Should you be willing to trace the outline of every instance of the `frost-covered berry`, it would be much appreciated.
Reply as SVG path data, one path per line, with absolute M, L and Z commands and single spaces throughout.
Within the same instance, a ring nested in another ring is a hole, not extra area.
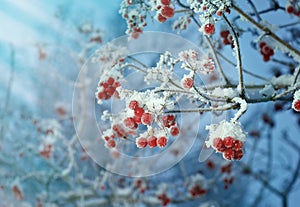
M 243 156 L 243 151 L 241 150 L 237 150 L 239 151 L 235 151 L 234 154 L 234 159 L 236 160 L 240 160 Z
M 234 159 L 235 152 L 231 149 L 225 149 L 225 151 L 223 153 L 223 157 L 228 160 L 230 160 Z
M 297 90 L 294 94 L 294 101 L 293 99 L 292 107 L 295 111 L 300 112 L 300 90 Z
M 163 116 L 162 118 L 163 124 L 165 127 L 170 128 L 170 127 L 175 125 L 175 116 L 173 115 L 166 115 L 168 116 Z
M 166 21 L 168 19 L 166 17 L 159 13 L 157 15 L 157 20 L 162 23 Z
M 137 100 L 131 100 L 129 104 L 129 108 L 133 110 L 135 110 L 135 108 L 139 107 L 139 104 Z
M 243 142 L 242 142 L 239 140 L 235 140 L 234 142 L 233 149 L 236 151 L 241 150 L 243 147 Z
M 206 24 L 205 23 L 203 30 L 205 34 L 211 35 L 215 32 L 215 28 L 214 24 L 210 23 Z
M 176 126 L 172 126 L 170 130 L 171 135 L 173 136 L 177 136 L 179 133 L 179 128 Z
M 156 147 L 157 145 L 157 137 L 153 136 L 151 136 L 147 138 L 147 142 L 149 147 L 152 148 Z
M 147 146 L 148 142 L 146 138 L 142 137 L 138 138 L 136 140 L 136 146 L 139 148 L 145 148 Z
M 193 79 L 189 77 L 186 77 L 182 79 L 181 82 L 181 83 L 184 88 L 188 88 L 188 89 L 192 88 L 194 84 L 194 80 Z
M 160 137 L 157 139 L 157 146 L 161 148 L 166 146 L 166 145 L 168 141 L 168 139 L 164 136 Z
M 174 9 L 168 6 L 164 6 L 161 11 L 161 14 L 167 18 L 172 18 L 174 15 Z
M 131 128 L 131 129 L 135 127 L 135 122 L 134 118 L 130 117 L 127 117 L 124 121 L 124 125 L 129 128 Z
M 215 138 L 213 141 L 213 147 L 214 147 L 218 150 L 222 148 L 223 146 L 223 140 L 220 138 Z
M 138 117 L 142 117 L 142 116 L 144 113 L 144 109 L 140 107 L 137 107 L 136 109 L 135 107 L 134 114 L 137 118 Z
M 229 137 L 225 137 L 223 141 L 224 146 L 227 148 L 232 148 L 234 144 L 235 140 L 233 137 L 227 136 Z
M 106 144 L 108 148 L 113 148 L 117 145 L 116 144 L 115 140 L 111 139 L 109 140 L 108 140 Z
M 170 0 L 161 0 L 161 4 L 165 5 L 169 5 L 170 4 Z
M 152 114 L 151 114 L 147 112 L 145 114 L 144 112 L 142 116 L 141 117 L 141 121 L 144 125 L 148 125 L 152 123 L 153 119 L 153 118 Z

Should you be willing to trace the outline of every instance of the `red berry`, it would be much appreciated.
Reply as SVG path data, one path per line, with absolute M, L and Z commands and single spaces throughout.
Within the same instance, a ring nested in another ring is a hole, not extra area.
M 113 85 L 114 81 L 115 81 L 114 78 L 111 77 L 110 76 L 106 82 L 110 85 Z
M 166 115 L 168 116 L 164 116 L 162 117 L 163 125 L 168 128 L 169 128 L 174 125 L 175 125 L 175 116 L 173 115 Z
M 229 137 L 225 137 L 223 141 L 224 146 L 227 148 L 232 148 L 234 144 L 235 141 L 233 137 L 227 136 Z
M 214 24 L 208 23 L 210 24 L 205 24 L 204 27 L 204 32 L 209 35 L 213 34 L 215 32 L 215 28 Z
M 136 140 L 136 146 L 139 148 L 145 148 L 147 146 L 148 142 L 146 138 L 142 137 L 138 138 Z
M 169 5 L 170 4 L 170 0 L 161 0 L 161 3 L 164 5 Z
M 157 20 L 162 23 L 166 21 L 168 19 L 159 13 L 157 16 Z
M 287 13 L 291 14 L 292 13 L 294 12 L 294 7 L 292 6 L 288 6 L 286 9 Z
M 105 92 L 102 91 L 97 94 L 97 98 L 101 100 L 105 100 L 107 96 Z
M 260 48 L 264 47 L 266 44 L 266 42 L 260 42 L 259 45 Z
M 235 151 L 234 156 L 235 161 L 236 160 L 240 160 L 243 156 L 243 151 L 241 150 L 237 150 L 239 151 Z
M 161 13 L 162 15 L 168 18 L 172 18 L 174 15 L 174 9 L 168 6 L 166 6 L 162 8 Z
M 152 148 L 156 147 L 157 145 L 157 138 L 154 136 L 150 136 L 149 138 L 148 136 L 147 142 L 149 147 Z
M 115 90 L 115 88 L 111 86 L 110 86 L 105 90 L 107 95 L 110 97 L 114 94 Z
M 138 101 L 134 100 L 132 100 L 131 102 L 130 100 L 129 107 L 130 109 L 135 110 L 135 108 L 137 108 L 139 106 Z
M 138 117 L 142 117 L 142 116 L 144 113 L 144 109 L 139 107 L 137 107 L 136 109 L 135 107 L 134 114 L 137 118 Z
M 111 139 L 107 141 L 107 147 L 112 148 L 114 148 L 116 146 L 116 142 L 113 140 Z
M 223 146 L 223 140 L 220 138 L 215 138 L 213 141 L 213 146 L 218 150 L 222 148 Z
M 124 121 L 124 125 L 127 127 L 132 129 L 133 128 L 134 128 L 136 123 L 135 122 L 134 118 L 131 117 L 127 117 Z
M 298 112 L 300 112 L 300 100 L 296 100 L 298 101 L 294 101 L 293 106 L 294 110 Z
M 144 125 L 148 125 L 152 123 L 153 119 L 152 114 L 151 114 L 147 112 L 145 114 L 144 112 L 142 116 L 141 117 L 141 121 Z
M 268 55 L 264 55 L 263 58 L 264 61 L 267 62 L 270 60 L 270 56 Z
M 225 149 L 225 151 L 223 153 L 223 157 L 228 160 L 232 160 L 235 156 L 235 152 L 231 149 Z
M 236 151 L 241 150 L 243 146 L 243 142 L 239 140 L 235 140 L 234 142 L 233 149 Z
M 262 47 L 262 53 L 265 55 L 269 55 L 271 50 L 273 50 L 267 45 L 266 45 Z
M 166 145 L 168 141 L 168 139 L 164 136 L 160 137 L 157 139 L 157 146 L 161 148 L 166 146 Z
M 218 16 L 222 16 L 222 11 L 217 11 L 216 14 Z
M 220 32 L 220 36 L 224 38 L 228 38 L 227 37 L 229 33 L 229 31 L 228 30 L 224 30 Z
M 141 117 L 139 117 L 135 116 L 134 119 L 135 123 L 137 124 L 141 124 Z
M 181 83 L 184 88 L 188 88 L 188 89 L 192 88 L 194 84 L 194 80 L 192 78 L 186 77 L 187 78 L 183 78 L 181 82 Z
M 170 130 L 171 135 L 173 136 L 177 136 L 179 133 L 179 128 L 176 126 L 172 126 Z

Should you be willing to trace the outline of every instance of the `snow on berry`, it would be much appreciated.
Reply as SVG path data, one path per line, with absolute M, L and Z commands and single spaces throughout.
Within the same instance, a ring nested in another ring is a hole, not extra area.
M 295 111 L 300 112 L 300 90 L 297 90 L 294 94 L 294 98 L 293 100 L 292 107 Z
M 136 109 L 135 107 L 134 114 L 137 118 L 138 117 L 142 117 L 142 116 L 144 113 L 144 109 L 140 107 L 137 107 Z
M 176 126 L 172 126 L 170 129 L 170 134 L 173 136 L 177 136 L 179 133 L 179 128 Z
M 162 136 L 158 138 L 157 141 L 157 146 L 161 148 L 165 147 L 166 146 L 168 141 L 167 137 L 163 136 Z
M 274 55 L 274 49 L 269 46 L 266 42 L 263 41 L 259 43 L 260 51 L 260 52 L 263 56 L 263 60 L 266 62 L 270 60 L 270 57 Z
M 139 148 L 145 148 L 146 147 L 148 143 L 147 139 L 143 137 L 140 137 L 136 139 L 136 146 Z
M 192 72 L 189 75 L 189 77 L 192 77 L 193 75 L 192 71 L 193 72 L 200 72 L 206 74 L 214 71 L 214 61 L 210 57 L 206 55 L 200 56 L 197 51 L 193 50 L 185 50 L 187 51 L 183 51 L 178 54 L 178 58 L 182 63 L 180 67 Z
M 148 125 L 152 123 L 153 119 L 153 117 L 151 113 L 145 112 L 147 113 L 143 113 L 141 117 L 141 121 L 144 125 Z
M 147 142 L 149 147 L 152 148 L 156 147 L 157 145 L 157 137 L 153 136 L 151 136 L 147 138 Z
M 234 160 L 232 159 L 238 160 L 242 158 L 243 154 L 243 153 L 242 149 L 243 145 L 244 140 L 245 142 L 246 136 L 239 122 L 228 122 L 224 120 L 218 124 L 213 124 L 206 127 L 209 131 L 209 135 L 208 140 L 204 143 L 206 143 L 207 147 L 211 147 L 215 149 L 217 153 L 218 152 L 219 152 L 223 153 L 223 157 L 228 160 Z
M 185 88 L 189 89 L 193 87 L 194 83 L 194 80 L 190 77 L 186 76 L 185 75 L 181 81 L 182 87 Z

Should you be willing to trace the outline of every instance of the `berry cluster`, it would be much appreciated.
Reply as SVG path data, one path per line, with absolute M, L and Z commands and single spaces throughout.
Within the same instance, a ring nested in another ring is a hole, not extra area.
M 130 34 L 133 39 L 137 39 L 139 36 L 143 31 L 143 27 L 147 26 L 146 17 L 146 12 L 139 3 L 132 1 L 128 0 L 127 3 L 122 4 L 120 12 L 121 12 L 123 18 L 126 20 L 128 28 L 126 32 L 128 34 Z
M 274 51 L 269 45 L 268 46 L 266 42 L 260 42 L 259 45 L 260 48 L 260 52 L 263 56 L 263 60 L 266 62 L 270 60 L 270 57 L 274 55 Z
M 224 177 L 223 180 L 224 185 L 224 189 L 227 190 L 229 186 L 233 184 L 234 180 L 234 177 L 230 176 L 232 177 Z
M 292 106 L 295 111 L 300 112 L 300 90 L 297 90 L 294 94 L 294 99 L 292 105 Z
M 223 153 L 223 157 L 228 160 L 240 160 L 243 156 L 243 150 L 242 152 L 243 143 L 239 140 L 237 140 L 230 136 L 228 136 L 223 139 L 219 138 L 220 137 L 214 139 L 213 143 L 213 147 L 215 148 L 217 152 L 219 152 Z
M 115 137 L 113 133 L 112 135 L 108 136 L 104 136 L 103 138 L 105 142 L 105 146 L 108 148 L 112 148 L 116 147 L 116 143 L 114 139 Z
M 234 45 L 233 38 L 229 31 L 228 30 L 224 30 L 220 32 L 220 35 L 222 39 L 223 44 L 226 45 L 231 45 L 232 48 L 234 48 Z
M 168 18 L 172 18 L 174 15 L 174 8 L 172 8 L 170 4 L 170 0 L 160 0 L 160 4 L 157 7 L 157 11 L 158 9 L 157 15 L 156 17 L 158 21 L 162 23 L 166 21 Z
M 164 127 L 168 128 L 169 131 L 172 136 L 177 136 L 179 133 L 180 132 L 176 122 L 175 120 L 175 116 L 173 115 L 167 115 L 162 117 L 162 120 Z
M 215 28 L 214 24 L 210 23 L 208 23 L 204 25 L 202 29 L 203 29 L 203 31 L 206 35 L 210 35 L 214 34 L 215 30 Z
M 288 14 L 292 14 L 299 17 L 300 16 L 300 12 L 299 5 L 294 2 L 296 1 L 290 1 L 286 6 L 286 11 Z
M 111 98 L 114 94 L 114 97 L 118 98 L 118 93 L 115 89 L 121 85 L 120 82 L 116 81 L 115 80 L 114 78 L 110 77 L 106 80 L 107 81 L 101 82 L 103 81 L 99 82 L 98 92 L 97 90 L 96 97 L 100 100 L 107 100 Z
M 143 137 L 140 137 L 136 139 L 136 144 L 138 148 L 144 148 L 148 145 L 151 148 L 157 147 L 157 146 L 161 148 L 166 146 L 168 141 L 168 138 L 164 136 L 157 137 L 152 135 L 147 138 Z
M 130 109 L 134 111 L 134 116 L 132 117 L 127 117 L 124 121 L 124 125 L 129 128 L 132 129 L 136 129 L 138 126 L 138 124 L 150 125 L 153 121 L 153 115 L 150 113 L 145 111 L 143 107 L 140 107 L 138 101 L 134 100 L 131 100 L 128 106 L 129 108 Z
M 169 197 L 164 193 L 163 193 L 159 195 L 157 195 L 157 197 L 161 202 L 162 206 L 167 206 L 171 201 Z
M 207 193 L 207 190 L 205 189 L 201 186 L 197 184 L 193 185 L 189 190 L 189 192 L 193 198 L 194 197 L 201 196 Z

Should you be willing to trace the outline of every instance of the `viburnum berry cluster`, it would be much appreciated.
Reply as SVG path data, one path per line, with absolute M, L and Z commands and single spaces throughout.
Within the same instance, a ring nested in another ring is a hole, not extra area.
M 168 18 L 172 18 L 174 15 L 174 9 L 172 5 L 170 0 L 158 0 L 157 3 L 157 12 L 156 17 L 158 21 L 162 23 L 166 21 Z
M 209 130 L 209 138 L 206 142 L 207 147 L 211 147 L 217 151 L 215 152 L 222 153 L 224 158 L 227 160 L 240 160 L 243 156 L 244 152 L 243 151 L 243 143 L 245 140 L 245 134 L 242 129 L 240 123 L 236 122 L 231 122 L 223 121 L 218 124 L 213 124 L 209 126 L 205 127 Z
M 232 48 L 234 48 L 234 44 L 232 35 L 230 34 L 229 30 L 222 30 L 220 33 L 220 35 L 222 39 L 222 43 L 225 45 L 231 45 Z
M 287 2 L 286 7 L 286 11 L 288 14 L 292 14 L 298 17 L 300 16 L 300 6 L 298 2 L 296 1 L 291 0 Z
M 274 51 L 272 47 L 267 44 L 267 43 L 263 41 L 259 43 L 260 52 L 263 56 L 263 60 L 266 62 L 270 60 L 270 57 L 274 55 Z
M 297 90 L 294 94 L 294 98 L 293 100 L 292 107 L 295 111 L 300 112 L 300 90 Z
M 127 0 L 122 2 L 120 11 L 119 11 L 122 15 L 122 17 L 126 20 L 128 28 L 127 29 L 126 33 L 131 35 L 132 39 L 137 39 L 142 32 L 143 32 L 143 27 L 147 26 L 146 17 L 146 13 L 147 11 L 145 10 L 146 6 L 144 3 L 138 1 L 132 0 Z
M 98 86 L 97 97 L 100 100 L 105 100 L 109 99 L 113 96 L 118 97 L 118 91 L 117 93 L 116 88 L 120 86 L 120 82 L 115 80 L 113 77 L 109 77 L 106 81 L 100 81 Z
M 207 194 L 207 182 L 206 178 L 200 173 L 198 173 L 192 176 L 191 176 L 189 181 L 190 183 L 188 187 L 188 191 L 191 196 L 194 197 L 205 196 L 203 195 Z

